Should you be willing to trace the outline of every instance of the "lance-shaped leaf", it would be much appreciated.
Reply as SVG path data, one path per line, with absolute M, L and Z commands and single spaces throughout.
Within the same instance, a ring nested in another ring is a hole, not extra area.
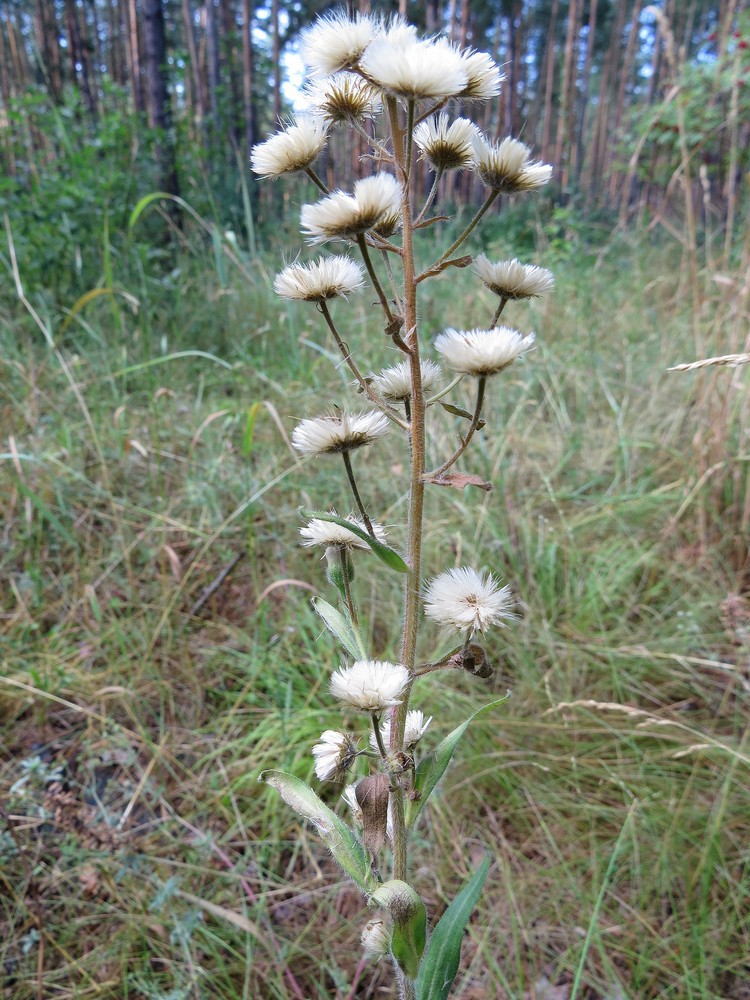
M 357 525 L 345 519 L 332 514 L 328 512 L 312 511 L 301 509 L 301 516 L 310 519 L 316 519 L 333 523 L 345 528 L 366 542 L 376 556 L 388 567 L 398 572 L 405 574 L 409 572 L 409 568 L 400 555 L 394 550 L 378 541 Z
M 416 985 L 417 1000 L 446 1000 L 449 994 L 458 969 L 463 932 L 467 924 L 485 881 L 489 867 L 489 859 L 487 855 L 482 863 L 446 910 L 432 933 L 426 953 L 421 964 Z
M 367 658 L 361 637 L 358 632 L 353 626 L 350 619 L 323 599 L 315 597 L 312 601 L 314 609 L 323 620 L 329 630 L 351 656 L 356 660 Z
M 447 768 L 458 744 L 473 720 L 504 703 L 511 696 L 509 691 L 505 696 L 477 710 L 464 722 L 446 736 L 434 750 L 420 761 L 415 774 L 415 790 L 419 795 L 407 803 L 406 816 L 407 826 L 412 826 L 429 796 Z
M 266 770 L 258 777 L 279 792 L 284 800 L 294 811 L 311 822 L 339 865 L 357 884 L 366 893 L 371 893 L 377 884 L 372 871 L 368 854 L 358 837 L 329 807 L 325 805 L 308 785 L 297 777 L 278 770 Z

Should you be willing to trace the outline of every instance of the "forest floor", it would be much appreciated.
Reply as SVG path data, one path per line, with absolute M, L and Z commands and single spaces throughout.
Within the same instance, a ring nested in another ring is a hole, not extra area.
M 30 293 L 38 324 L 9 288 L 0 302 L 0 502 L 4 510 L 0 548 L 0 997 L 13 998 L 344 1000 L 392 997 L 391 967 L 362 965 L 359 938 L 368 911 L 316 839 L 257 777 L 264 767 L 312 777 L 311 743 L 341 720 L 326 685 L 340 656 L 309 605 L 312 592 L 331 597 L 319 555 L 299 546 L 298 506 L 347 508 L 344 477 L 327 464 L 298 462 L 288 442 L 295 421 L 321 412 L 322 401 L 358 403 L 314 309 L 278 304 L 271 290 L 274 262 L 236 256 L 212 267 L 197 241 L 164 278 L 141 267 L 120 275 L 117 297 L 99 296 L 70 312 Z M 696 345 L 695 304 L 674 250 L 623 237 L 597 248 L 547 247 L 540 261 L 557 272 L 555 295 L 509 314 L 509 321 L 537 332 L 538 346 L 490 396 L 485 429 L 466 469 L 493 483 L 493 491 L 435 489 L 428 495 L 427 574 L 455 565 L 486 567 L 507 579 L 519 600 L 520 620 L 488 641 L 494 678 L 434 675 L 421 682 L 413 705 L 434 716 L 428 748 L 475 709 L 511 689 L 510 701 L 471 727 L 453 768 L 423 814 L 411 855 L 413 880 L 433 921 L 487 850 L 493 864 L 466 936 L 454 995 L 462 1000 L 748 1000 L 750 993 L 748 812 L 750 621 L 746 550 L 747 459 L 740 368 L 667 373 L 674 363 L 733 349 L 721 339 Z M 364 563 L 354 584 L 373 656 L 397 658 L 400 580 Z M 480 325 L 490 305 L 464 273 L 435 282 L 421 315 L 425 331 Z M 381 522 L 399 524 L 404 510 L 406 455 L 374 446 L 361 466 L 365 496 Z M 394 360 L 360 297 L 335 308 L 374 369 Z M 432 426 L 429 447 L 434 458 L 448 454 L 461 420 L 443 411 Z M 425 628 L 424 655 L 438 652 L 439 636 Z M 706 278 L 705 316 L 715 316 Z M 341 788 L 321 790 L 333 806 Z

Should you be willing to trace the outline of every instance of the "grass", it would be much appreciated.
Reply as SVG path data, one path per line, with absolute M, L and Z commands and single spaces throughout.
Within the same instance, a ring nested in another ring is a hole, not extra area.
M 0 301 L 2 406 L 0 606 L 2 749 L 0 759 L 0 953 L 6 998 L 370 998 L 390 996 L 391 971 L 359 963 L 359 935 L 367 913 L 312 835 L 255 778 L 267 766 L 311 777 L 311 742 L 341 718 L 325 690 L 338 653 L 309 606 L 310 588 L 327 593 L 317 556 L 297 546 L 298 506 L 346 505 L 344 473 L 322 461 L 303 468 L 287 444 L 293 421 L 318 412 L 321 399 L 356 399 L 312 309 L 278 306 L 270 290 L 275 258 L 218 262 L 195 243 L 166 276 L 122 258 L 114 283 L 133 298 L 93 299 L 70 318 L 44 312 L 43 299 L 29 292 L 57 354 L 10 293 Z M 491 493 L 434 489 L 428 498 L 427 572 L 466 562 L 490 567 L 510 580 L 524 613 L 517 625 L 489 641 L 495 679 L 428 676 L 414 703 L 435 717 L 433 740 L 510 687 L 509 705 L 471 727 L 453 769 L 422 815 L 413 856 L 413 877 L 433 920 L 488 849 L 491 873 L 466 936 L 456 998 L 740 1000 L 749 996 L 747 801 L 750 600 L 730 513 L 742 507 L 741 453 L 725 456 L 720 490 L 697 485 L 692 443 L 701 415 L 697 375 L 666 374 L 667 366 L 695 355 L 679 264 L 667 248 L 624 239 L 597 252 L 576 246 L 559 256 L 555 297 L 508 317 L 538 331 L 539 349 L 491 394 L 486 430 L 472 454 L 470 468 L 495 484 Z M 355 584 L 373 655 L 396 655 L 399 580 L 381 576 L 371 559 L 360 568 Z M 423 306 L 426 328 L 483 323 L 489 305 L 466 274 L 453 273 Z M 380 520 L 398 523 L 404 510 L 404 457 L 385 447 L 360 464 L 365 491 Z M 366 296 L 339 308 L 352 342 L 366 341 L 373 367 L 393 359 L 366 315 Z M 435 463 L 447 453 L 456 418 L 441 414 L 429 443 Z M 437 651 L 440 637 L 424 629 L 424 655 Z

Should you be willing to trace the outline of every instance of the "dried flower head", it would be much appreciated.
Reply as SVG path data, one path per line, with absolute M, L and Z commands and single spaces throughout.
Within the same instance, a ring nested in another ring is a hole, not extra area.
M 459 52 L 443 39 L 432 41 L 408 41 L 404 35 L 403 44 L 396 44 L 387 34 L 378 37 L 371 43 L 360 60 L 360 69 L 367 78 L 390 94 L 409 99 L 440 99 L 457 95 L 467 86 L 468 75 Z
M 409 361 L 404 361 L 383 370 L 372 378 L 373 387 L 386 402 L 393 403 L 402 403 L 411 398 L 411 370 Z M 420 366 L 422 387 L 424 392 L 428 392 L 440 378 L 442 374 L 440 367 L 432 361 L 426 360 L 420 360 Z
M 341 796 L 351 810 L 353 818 L 355 823 L 361 826 L 363 821 L 362 811 L 356 795 L 356 783 L 346 786 Z
M 553 274 L 547 269 L 533 265 L 526 265 L 516 259 L 492 263 L 483 253 L 474 260 L 474 271 L 490 290 L 502 298 L 514 300 L 539 296 L 551 290 L 555 284 Z
M 339 72 L 329 78 L 315 82 L 305 90 L 305 97 L 310 106 L 309 110 L 331 125 L 358 122 L 372 117 L 381 110 L 382 104 L 380 94 L 374 86 L 355 73 L 347 72 Z
M 377 21 L 371 17 L 358 15 L 352 20 L 340 12 L 320 19 L 302 34 L 301 41 L 302 58 L 315 75 L 326 76 L 354 66 L 375 35 L 378 25 Z
M 302 230 L 313 244 L 331 239 L 354 237 L 376 227 L 393 214 L 400 212 L 402 189 L 395 177 L 385 172 L 355 182 L 353 195 L 337 191 L 315 203 L 303 205 L 301 216 Z
M 449 118 L 445 112 L 431 117 L 416 127 L 414 131 L 414 141 L 426 159 L 437 169 L 444 170 L 462 169 L 474 164 L 474 148 L 473 143 L 478 133 L 476 125 L 468 119 L 458 118 L 449 124 Z
M 307 264 L 297 263 L 288 266 L 275 277 L 274 290 L 281 297 L 294 300 L 321 301 L 340 296 L 345 297 L 349 294 L 360 289 L 363 284 L 363 270 L 357 263 L 344 256 L 321 257 Z
M 300 117 L 286 128 L 253 147 L 251 155 L 251 165 L 254 172 L 264 177 L 277 177 L 287 173 L 303 170 L 311 165 L 324 147 L 327 137 L 327 129 L 324 121 L 311 117 Z
M 431 581 L 425 595 L 425 615 L 436 622 L 462 631 L 486 630 L 491 625 L 504 625 L 504 620 L 514 618 L 512 594 L 508 586 L 500 587 L 490 574 L 482 576 L 471 568 L 458 568 L 444 572 Z
M 368 712 L 380 712 L 386 707 L 400 703 L 401 697 L 409 683 L 410 677 L 409 671 L 402 665 L 384 661 L 364 660 L 356 662 L 349 667 L 343 667 L 333 674 L 330 684 L 331 694 L 355 709 Z
M 294 429 L 292 435 L 292 443 L 295 448 L 304 454 L 313 456 L 338 453 L 352 450 L 370 444 L 388 430 L 388 420 L 383 414 L 373 411 L 357 414 L 342 412 L 337 415 L 324 416 L 303 420 Z
M 476 169 L 484 183 L 499 193 L 508 194 L 536 189 L 547 184 L 552 172 L 552 167 L 539 161 L 531 161 L 531 149 L 523 143 L 508 137 L 497 143 L 489 143 L 483 136 L 479 135 L 475 144 Z
M 533 333 L 525 337 L 517 331 L 504 326 L 486 330 L 477 330 L 459 331 L 449 328 L 435 340 L 435 347 L 451 368 L 458 372 L 474 376 L 490 376 L 502 371 L 532 347 L 535 337 Z
M 319 545 L 349 551 L 356 549 L 370 551 L 369 544 L 353 532 L 335 523 L 313 518 L 304 526 L 300 530 L 300 534 L 303 538 L 302 544 L 307 547 Z M 375 522 L 371 522 L 374 535 L 377 541 L 385 543 L 386 533 L 382 525 Z M 366 530 L 364 522 L 352 513 L 345 518 L 364 531 Z M 335 511 L 330 512 L 335 515 Z
M 318 741 L 312 748 L 312 752 L 315 762 L 315 774 L 320 781 L 338 778 L 344 775 L 357 755 L 357 746 L 355 741 L 347 734 L 331 730 L 325 730 Z
M 413 750 L 421 739 L 431 722 L 433 717 L 425 719 L 422 710 L 408 710 L 406 719 L 404 735 L 404 749 L 408 751 Z M 391 726 L 390 719 L 386 719 L 380 728 L 383 745 L 388 748 L 390 742 Z M 378 750 L 378 744 L 374 733 L 370 734 L 370 743 L 374 750 Z
M 464 68 L 468 78 L 467 84 L 460 96 L 467 99 L 480 100 L 486 100 L 495 97 L 500 93 L 501 85 L 505 78 L 496 63 L 487 53 L 468 50 L 464 50 L 461 55 Z
M 361 937 L 363 956 L 366 960 L 377 960 L 389 954 L 393 930 L 391 921 L 389 917 L 384 917 L 370 920 L 363 930 Z

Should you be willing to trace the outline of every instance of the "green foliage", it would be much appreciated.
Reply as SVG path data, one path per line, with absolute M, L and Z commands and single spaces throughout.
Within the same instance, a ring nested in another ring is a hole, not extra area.
M 487 856 L 448 907 L 433 931 L 419 971 L 417 983 L 417 1000 L 446 1000 L 449 994 L 458 969 L 464 931 L 480 894 L 489 870 L 489 857 Z

